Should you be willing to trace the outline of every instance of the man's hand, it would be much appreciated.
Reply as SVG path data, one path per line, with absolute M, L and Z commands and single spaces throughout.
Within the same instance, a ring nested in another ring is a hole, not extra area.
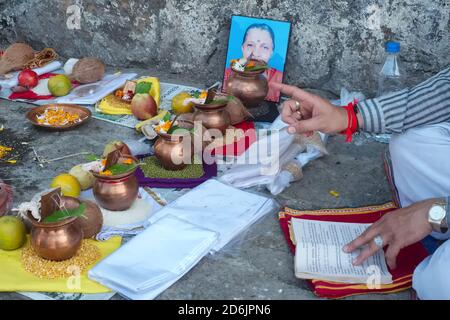
M 320 131 L 326 133 L 337 133 L 346 129 L 348 125 L 347 113 L 345 109 L 334 106 L 327 100 L 298 88 L 293 86 L 272 82 L 268 84 L 274 89 L 279 90 L 292 98 L 283 104 L 282 113 L 282 120 L 289 125 L 288 133 L 299 133 L 310 134 L 314 131 Z M 299 102 L 299 110 L 298 110 L 296 102 Z
M 370 227 L 356 239 L 348 244 L 343 248 L 344 252 L 349 253 L 365 245 L 368 245 L 355 260 L 353 265 L 361 265 L 366 259 L 374 254 L 382 248 L 378 247 L 373 240 L 376 236 L 380 236 L 383 240 L 383 246 L 388 246 L 385 257 L 388 265 L 392 269 L 396 269 L 396 259 L 399 252 L 403 248 L 420 241 L 432 232 L 432 228 L 428 220 L 428 211 L 437 199 L 430 199 L 424 201 L 418 202 L 408 207 L 396 210 L 388 213 Z

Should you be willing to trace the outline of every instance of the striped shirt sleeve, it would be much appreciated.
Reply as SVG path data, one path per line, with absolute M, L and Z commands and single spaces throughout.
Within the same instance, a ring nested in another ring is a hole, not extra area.
M 363 129 L 364 131 L 376 133 L 401 133 L 411 128 L 428 124 L 432 124 L 450 121 L 450 67 L 439 73 L 416 86 L 379 97 L 362 101 L 358 103 L 358 109 L 362 116 L 364 122 Z

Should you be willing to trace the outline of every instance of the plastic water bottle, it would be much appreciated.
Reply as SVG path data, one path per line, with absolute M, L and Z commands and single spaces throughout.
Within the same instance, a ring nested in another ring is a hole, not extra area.
M 385 49 L 386 55 L 384 63 L 378 75 L 378 84 L 377 97 L 391 93 L 400 90 L 404 88 L 404 73 L 399 62 L 400 46 L 400 42 L 390 41 L 385 43 Z M 374 134 L 366 133 L 366 137 L 372 138 L 376 141 L 383 143 L 389 143 L 391 136 L 390 134 Z
M 393 41 L 388 41 L 385 46 L 386 57 L 383 65 L 379 73 L 377 97 L 400 90 L 404 88 L 404 82 L 403 84 L 404 76 L 403 71 L 399 62 L 400 47 L 400 43 Z

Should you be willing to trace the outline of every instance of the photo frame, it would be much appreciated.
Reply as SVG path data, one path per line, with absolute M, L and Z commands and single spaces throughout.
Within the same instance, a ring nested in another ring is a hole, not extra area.
M 291 28 L 291 22 L 287 21 L 269 19 L 237 15 L 232 15 L 223 80 L 224 88 L 231 73 L 231 61 L 235 59 L 246 58 L 250 57 L 265 61 L 269 65 L 269 69 L 264 72 L 269 82 L 283 82 Z M 270 89 L 265 99 L 267 101 L 279 103 L 281 94 L 276 90 Z

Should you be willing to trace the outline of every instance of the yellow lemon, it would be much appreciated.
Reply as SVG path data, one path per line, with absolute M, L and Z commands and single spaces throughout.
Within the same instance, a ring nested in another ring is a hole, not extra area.
M 24 224 L 20 218 L 13 216 L 5 216 L 0 218 L 0 249 L 9 251 L 18 249 L 18 248 L 22 247 L 26 240 L 26 229 Z
M 184 104 L 184 100 L 188 99 L 193 97 L 187 92 L 183 91 L 173 97 L 171 105 L 172 111 L 176 114 L 188 113 L 192 112 L 194 104 L 195 103 L 191 102 Z
M 80 184 L 77 179 L 73 176 L 69 174 L 65 173 L 66 174 L 61 174 L 55 177 L 52 181 L 50 185 L 51 189 L 52 188 L 60 187 L 63 196 L 78 197 L 80 194 L 81 188 Z

